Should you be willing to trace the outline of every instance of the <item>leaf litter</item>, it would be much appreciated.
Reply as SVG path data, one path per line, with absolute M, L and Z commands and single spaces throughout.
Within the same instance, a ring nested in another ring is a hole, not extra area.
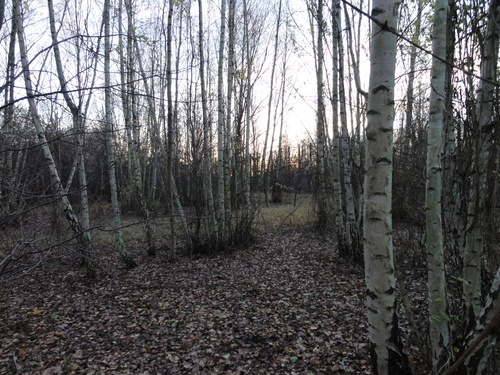
M 80 269 L 67 261 L 43 265 L 22 276 L 6 278 L 0 284 L 0 374 L 179 374 L 371 374 L 364 307 L 364 289 L 362 272 L 335 254 L 333 244 L 313 233 L 310 227 L 296 230 L 288 229 L 265 235 L 249 248 L 209 257 L 185 257 L 171 263 L 160 256 L 142 259 L 138 267 L 131 270 L 120 269 L 116 254 L 108 250 L 100 254 L 100 262 L 109 272 L 91 285 L 87 282 Z

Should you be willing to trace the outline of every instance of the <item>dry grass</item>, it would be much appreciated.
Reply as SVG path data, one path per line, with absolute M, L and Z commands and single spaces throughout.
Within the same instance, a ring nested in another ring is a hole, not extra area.
M 266 232 L 267 231 L 274 231 L 283 228 L 294 228 L 309 224 L 314 221 L 315 217 L 311 195 L 299 195 L 294 203 L 294 198 L 293 194 L 284 194 L 284 198 L 282 203 L 276 204 L 270 203 L 269 207 L 261 206 L 258 212 L 254 222 L 257 230 Z
M 64 256 L 75 252 L 77 248 L 76 241 L 63 215 L 60 214 L 59 209 L 53 206 L 45 206 L 29 212 L 21 218 L 20 225 L 4 227 L 0 231 L 0 274 L 6 263 L 19 264 L 24 263 L 33 265 L 40 264 L 51 258 Z M 276 231 L 283 228 L 297 228 L 311 223 L 314 219 L 314 212 L 311 195 L 300 195 L 296 197 L 286 192 L 283 196 L 283 202 L 278 204 L 272 203 L 267 207 L 262 203 L 257 212 L 254 222 L 254 228 L 257 233 L 266 233 Z M 97 253 L 114 247 L 115 242 L 113 229 L 112 210 L 109 204 L 101 202 L 93 205 L 91 215 L 92 219 L 91 228 L 93 246 Z M 126 248 L 133 253 L 142 251 L 147 248 L 144 219 L 134 214 L 123 214 L 122 219 L 122 232 Z M 158 249 L 163 248 L 168 243 L 170 234 L 169 216 L 159 215 L 152 219 L 152 223 L 155 234 L 155 244 Z

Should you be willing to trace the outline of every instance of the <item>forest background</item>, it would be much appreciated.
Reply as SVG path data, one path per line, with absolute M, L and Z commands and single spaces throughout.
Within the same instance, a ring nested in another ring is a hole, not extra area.
M 102 249 L 111 247 L 126 268 L 136 267 L 142 254 L 177 259 L 185 255 L 209 255 L 250 245 L 267 224 L 262 219 L 266 209 L 310 203 L 315 230 L 333 243 L 331 251 L 364 269 L 369 338 L 374 373 L 411 373 L 412 361 L 405 349 L 416 348 L 427 372 L 481 373 L 493 367 L 500 279 L 498 252 L 499 149 L 498 144 L 498 79 L 499 1 L 439 0 L 353 2 L 314 0 L 150 1 L 146 0 L 58 1 L 1 0 L 0 4 L 2 93 L 0 147 L 0 223 L 1 231 L 0 276 L 8 281 L 61 258 L 82 264 L 86 277 L 94 280 L 103 274 Z M 423 270 L 427 284 L 424 322 L 418 322 L 405 289 L 411 286 L 415 269 Z M 397 314 L 403 308 L 410 334 L 402 340 Z

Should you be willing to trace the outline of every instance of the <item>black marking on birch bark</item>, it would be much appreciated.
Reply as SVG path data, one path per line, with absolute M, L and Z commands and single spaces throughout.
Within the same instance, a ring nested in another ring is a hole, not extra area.
M 380 112 L 372 109 L 373 110 L 368 110 L 367 113 L 367 115 L 376 115 L 380 114 Z
M 371 13 L 372 17 L 375 17 L 386 12 L 384 11 L 386 10 L 376 7 L 374 8 L 373 8 Z
M 378 375 L 378 358 L 376 348 L 376 344 L 372 342 L 371 341 L 370 350 L 370 355 L 372 366 L 372 370 L 374 375 Z
M 367 140 L 372 141 L 376 140 L 376 133 L 374 132 L 367 132 L 366 134 Z
M 370 298 L 374 300 L 378 299 L 378 297 L 376 293 L 369 289 L 366 290 L 366 295 Z
M 383 91 L 388 92 L 390 91 L 388 87 L 385 85 L 380 85 L 378 86 L 374 88 L 373 87 L 372 94 L 375 94 L 379 92 L 379 91 Z
M 388 165 L 392 164 L 391 160 L 390 159 L 385 157 L 382 157 L 377 159 L 376 158 L 375 163 L 379 163 L 390 164 Z

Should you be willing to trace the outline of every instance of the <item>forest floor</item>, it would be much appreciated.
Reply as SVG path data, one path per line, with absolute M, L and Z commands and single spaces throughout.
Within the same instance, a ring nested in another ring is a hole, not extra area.
M 370 374 L 362 271 L 336 255 L 333 243 L 315 234 L 312 227 L 287 228 L 261 235 L 256 243 L 248 248 L 207 257 L 184 257 L 172 263 L 160 255 L 153 259 L 140 254 L 139 266 L 131 270 L 120 269 L 116 253 L 109 251 L 101 256 L 100 264 L 107 270 L 95 283 L 89 283 L 85 278 L 76 258 L 67 257 L 45 264 L 17 277 L 12 275 L 0 281 L 0 374 L 246 374 Z

